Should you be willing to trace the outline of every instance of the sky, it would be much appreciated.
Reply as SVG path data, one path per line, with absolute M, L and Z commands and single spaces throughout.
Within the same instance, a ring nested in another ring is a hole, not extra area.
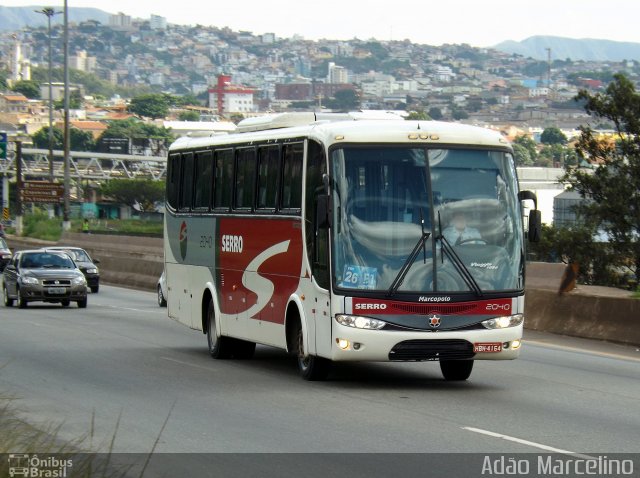
M 465 43 L 479 47 L 491 46 L 506 40 L 522 40 L 535 35 L 549 35 L 580 39 L 591 38 L 640 43 L 640 29 L 637 25 L 640 18 L 640 3 L 636 0 L 456 0 L 319 0 L 312 2 L 305 0 L 108 0 L 68 0 L 68 7 L 93 7 L 112 13 L 122 12 L 133 17 L 147 19 L 153 14 L 165 17 L 169 23 L 209 25 L 253 32 L 255 34 L 274 33 L 279 37 L 290 37 L 296 34 L 311 40 L 324 39 L 399 40 L 408 39 L 415 43 L 438 45 L 449 43 Z M 62 7 L 65 0 L 54 0 L 41 4 L 32 0 L 0 0 L 1 6 L 43 6 Z

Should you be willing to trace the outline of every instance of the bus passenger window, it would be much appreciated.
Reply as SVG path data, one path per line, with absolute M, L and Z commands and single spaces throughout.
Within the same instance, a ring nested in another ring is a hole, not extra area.
M 194 161 L 194 157 L 192 153 L 183 154 L 182 172 L 180 194 L 180 202 L 179 206 L 181 210 L 188 210 L 191 208 L 193 196 L 193 183 Z
M 284 146 L 284 157 L 283 180 L 281 207 L 283 209 L 300 209 L 302 201 L 302 175 L 303 153 L 303 143 L 297 143 L 295 144 L 288 144 Z
M 262 209 L 276 210 L 277 202 L 277 197 L 278 179 L 280 168 L 280 150 L 278 146 L 272 147 L 260 148 L 258 152 L 259 156 L 258 177 L 258 187 L 257 208 Z
M 255 182 L 256 166 L 256 154 L 255 149 L 251 148 L 241 149 L 236 150 L 236 161 L 235 203 L 234 207 L 240 209 L 251 209 L 253 206 L 253 202 Z
M 173 154 L 169 156 L 167 178 L 167 189 L 166 194 L 168 206 L 176 210 L 178 206 L 178 198 L 180 181 L 180 164 L 181 154 Z
M 233 152 L 230 148 L 226 150 L 219 150 L 215 152 L 215 166 L 214 189 L 214 198 L 213 205 L 214 209 L 223 210 L 228 210 L 231 205 L 231 199 L 233 179 Z
M 212 179 L 212 171 L 213 167 L 212 160 L 212 156 L 210 151 L 203 152 L 197 152 L 196 157 L 195 168 L 196 166 L 195 182 L 194 209 L 205 210 L 209 208 Z

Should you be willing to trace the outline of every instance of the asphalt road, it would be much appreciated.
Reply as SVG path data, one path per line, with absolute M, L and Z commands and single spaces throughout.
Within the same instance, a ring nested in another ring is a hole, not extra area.
M 326 382 L 307 382 L 298 377 L 293 359 L 280 350 L 259 346 L 253 361 L 214 360 L 208 355 L 205 336 L 168 319 L 152 293 L 102 286 L 99 294 L 90 295 L 88 309 L 33 303 L 26 310 L 0 307 L 0 393 L 16 397 L 15 404 L 30 423 L 60 425 L 60 437 L 75 440 L 81 437 L 84 445 L 100 451 L 147 453 L 151 451 L 172 453 L 263 452 L 298 453 L 434 453 L 457 452 L 492 453 L 640 453 L 640 352 L 634 348 L 528 332 L 521 358 L 506 362 L 477 362 L 469 382 L 445 383 L 436 363 L 372 363 L 337 365 Z M 88 436 L 93 416 L 95 421 L 93 436 Z

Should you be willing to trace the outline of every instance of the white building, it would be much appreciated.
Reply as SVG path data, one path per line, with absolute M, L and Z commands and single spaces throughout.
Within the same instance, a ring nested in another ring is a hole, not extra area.
M 167 19 L 164 17 L 152 14 L 151 13 L 150 20 L 150 28 L 153 30 L 166 30 L 167 28 Z
M 345 84 L 349 83 L 348 74 L 347 70 L 344 67 L 335 65 L 333 62 L 329 62 L 328 67 L 328 71 L 327 82 L 333 84 Z

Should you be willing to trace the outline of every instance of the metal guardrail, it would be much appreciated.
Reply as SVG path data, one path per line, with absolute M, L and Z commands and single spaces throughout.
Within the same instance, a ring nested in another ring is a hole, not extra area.
M 130 155 L 71 151 L 69 155 L 69 164 L 71 175 L 74 179 L 101 179 L 105 180 L 118 178 L 129 179 L 139 178 L 143 179 L 162 180 L 166 178 L 167 157 Z M 34 179 L 49 179 L 49 167 L 48 150 L 40 149 L 22 148 L 22 173 Z M 0 160 L 0 174 L 15 176 L 16 172 L 15 154 L 8 154 L 7 160 Z M 53 172 L 55 178 L 64 178 L 64 160 L 63 151 L 53 150 L 54 164 Z

